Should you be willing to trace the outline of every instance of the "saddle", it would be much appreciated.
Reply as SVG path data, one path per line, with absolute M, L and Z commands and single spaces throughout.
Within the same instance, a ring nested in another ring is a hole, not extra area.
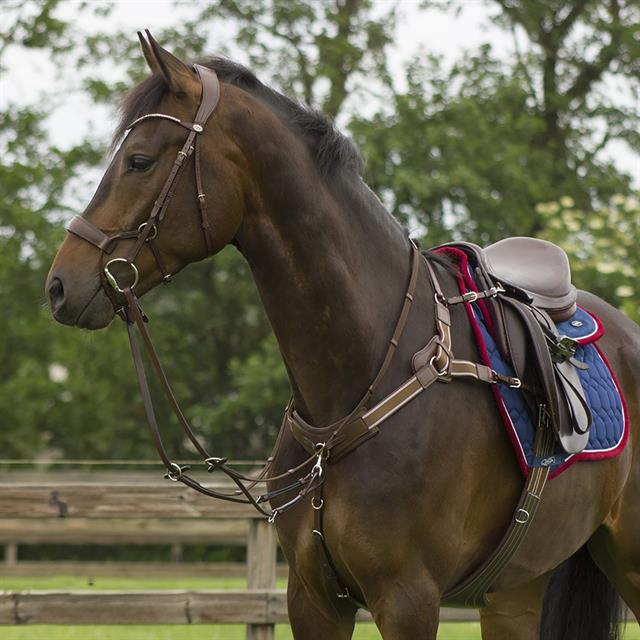
M 554 322 L 569 319 L 576 311 L 577 289 L 572 285 L 569 260 L 563 249 L 547 241 L 528 237 L 515 237 L 502 240 L 485 248 L 471 243 L 451 243 L 444 246 L 463 250 L 468 256 L 473 275 L 480 289 L 489 290 L 497 289 L 501 295 L 484 297 L 494 325 L 496 342 L 504 358 L 512 364 L 517 376 L 535 387 L 538 396 L 544 398 L 560 443 L 567 453 L 578 453 L 587 446 L 592 418 L 577 370 L 586 366 L 573 357 L 577 342 L 558 333 Z

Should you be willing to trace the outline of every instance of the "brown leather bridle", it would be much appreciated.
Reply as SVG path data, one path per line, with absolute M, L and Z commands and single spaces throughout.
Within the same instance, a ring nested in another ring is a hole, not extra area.
M 194 156 L 196 188 L 202 228 L 208 255 L 212 252 L 213 246 L 200 165 L 200 141 L 208 120 L 217 107 L 220 96 L 220 85 L 216 72 L 210 69 L 196 64 L 194 69 L 200 81 L 202 89 L 201 101 L 193 122 L 185 122 L 174 116 L 158 113 L 143 115 L 130 124 L 127 129 L 128 134 L 139 124 L 151 119 L 165 119 L 187 129 L 189 133 L 173 164 L 172 168 L 146 220 L 134 230 L 123 231 L 108 235 L 88 220 L 80 216 L 75 216 L 70 222 L 67 228 L 69 232 L 89 242 L 105 254 L 111 254 L 120 240 L 135 239 L 136 241 L 126 256 L 113 258 L 104 265 L 103 272 L 107 282 L 116 292 L 124 294 L 126 286 L 121 287 L 111 269 L 113 264 L 122 263 L 130 268 L 133 274 L 133 279 L 129 287 L 132 291 L 139 281 L 139 273 L 134 261 L 146 243 L 152 252 L 164 281 L 170 281 L 171 275 L 166 269 L 159 250 L 155 242 L 158 232 L 158 226 L 164 218 L 186 164 L 187 157 Z

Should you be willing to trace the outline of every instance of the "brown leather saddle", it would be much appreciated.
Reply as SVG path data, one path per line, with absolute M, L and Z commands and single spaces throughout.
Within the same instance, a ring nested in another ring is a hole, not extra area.
M 558 333 L 555 323 L 570 318 L 576 311 L 577 289 L 572 285 L 569 260 L 563 249 L 547 241 L 528 237 L 514 237 L 502 240 L 483 249 L 473 243 L 452 243 L 445 245 L 461 249 L 468 255 L 474 277 L 480 289 L 501 288 L 505 294 L 485 298 L 496 332 L 495 339 L 504 358 L 511 362 L 518 377 L 525 381 L 533 381 L 541 396 L 546 398 L 559 441 L 567 453 L 578 453 L 587 446 L 592 417 L 577 370 L 586 366 L 574 358 L 577 342 Z

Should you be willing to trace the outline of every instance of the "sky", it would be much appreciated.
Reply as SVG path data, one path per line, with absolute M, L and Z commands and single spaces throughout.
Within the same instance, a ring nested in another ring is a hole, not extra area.
M 466 0 L 459 15 L 433 9 L 429 10 L 420 9 L 417 0 L 400 0 L 401 12 L 394 47 L 388 49 L 388 60 L 398 88 L 403 89 L 404 64 L 422 51 L 441 54 L 449 64 L 458 58 L 464 49 L 472 49 L 489 40 L 499 55 L 509 56 L 513 50 L 512 36 L 497 29 L 490 22 L 490 10 L 483 0 Z M 77 20 L 76 27 L 89 34 L 93 29 L 130 31 L 132 39 L 136 37 L 136 31 L 147 28 L 156 33 L 180 20 L 181 16 L 192 15 L 193 0 L 176 8 L 172 0 L 113 0 L 114 9 L 111 15 L 105 18 L 90 17 L 84 12 L 78 12 L 79 2 L 75 0 L 66 0 L 63 4 L 63 17 Z M 80 91 L 66 90 L 46 99 L 55 101 L 56 109 L 47 123 L 54 143 L 64 148 L 82 140 L 88 132 L 106 138 L 115 125 L 115 111 L 107 106 L 96 106 Z M 6 58 L 9 71 L 0 80 L 0 108 L 5 108 L 8 97 L 21 103 L 38 101 L 43 88 L 49 93 L 59 72 L 43 52 L 25 52 L 11 49 Z M 624 143 L 615 141 L 605 151 L 620 167 L 635 176 L 636 185 L 640 185 L 640 160 Z M 211 53 L 220 53 L 222 45 L 227 48 L 227 53 L 241 62 L 247 62 L 242 51 L 234 47 L 229 33 L 217 31 L 210 32 Z M 389 0 L 379 0 L 376 5 L 381 14 L 388 8 Z M 109 73 L 109 61 L 105 60 L 99 71 Z M 373 111 L 377 105 L 369 103 L 368 107 Z M 97 175 L 90 178 L 97 182 Z

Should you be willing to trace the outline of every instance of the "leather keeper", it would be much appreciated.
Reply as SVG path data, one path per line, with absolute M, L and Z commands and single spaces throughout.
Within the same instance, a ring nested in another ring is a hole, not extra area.
M 434 366 L 430 364 L 428 364 L 415 372 L 415 376 L 418 380 L 423 388 L 426 389 L 438 380 L 439 376 Z

